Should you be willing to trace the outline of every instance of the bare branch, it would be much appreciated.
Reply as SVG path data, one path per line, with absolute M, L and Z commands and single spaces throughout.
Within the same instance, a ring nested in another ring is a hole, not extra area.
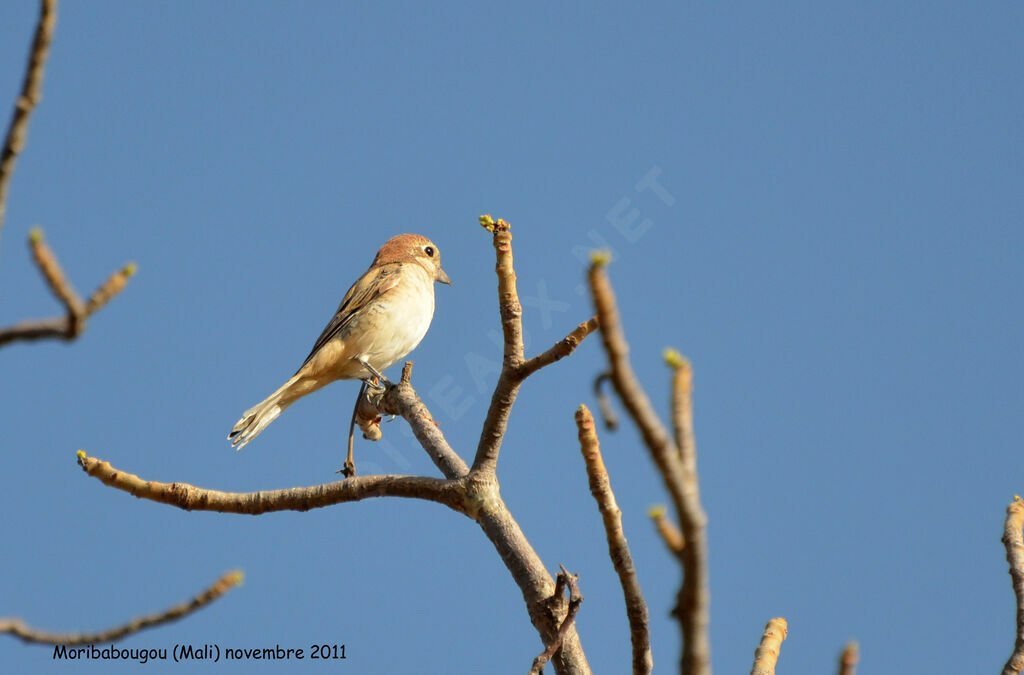
M 0 329 L 0 346 L 17 341 L 31 341 L 43 339 L 70 339 L 71 324 L 67 316 L 47 319 L 29 320 L 22 321 L 7 327 Z
M 501 219 L 495 220 L 488 215 L 479 217 L 481 225 L 493 234 L 493 243 L 496 253 L 496 271 L 498 278 L 499 307 L 504 338 L 503 365 L 487 412 L 471 471 L 495 473 L 502 442 L 512 408 L 523 380 L 534 372 L 571 354 L 583 339 L 597 327 L 596 317 L 582 323 L 561 341 L 542 353 L 525 362 L 522 331 L 522 308 L 518 298 L 511 242 L 510 224 Z
M 601 454 L 592 413 L 582 404 L 575 415 L 581 451 L 585 462 L 591 493 L 597 502 L 603 521 L 609 548 L 609 554 L 623 590 L 627 616 L 630 626 L 634 673 L 650 673 L 653 667 L 650 641 L 648 608 L 645 602 L 622 525 L 621 512 L 617 504 Z
M 410 383 L 411 371 L 413 362 L 407 361 L 403 369 L 402 378 L 399 384 L 388 387 L 383 396 L 376 399 L 379 412 L 385 414 L 402 416 L 409 424 L 419 442 L 445 477 L 449 479 L 462 478 L 469 472 L 469 468 L 459 455 L 451 448 L 429 411 L 419 398 Z
M 241 584 L 243 576 L 240 571 L 232 571 L 225 574 L 211 586 L 187 602 L 176 605 L 162 612 L 138 617 L 121 626 L 94 633 L 57 633 L 32 628 L 19 619 L 0 619 L 0 633 L 7 633 L 29 643 L 35 643 L 61 645 L 84 645 L 105 642 L 111 642 L 142 630 L 177 620 L 211 603 L 233 588 Z
M 516 374 L 521 381 L 538 370 L 572 354 L 582 341 L 599 326 L 597 317 L 593 317 L 581 324 L 564 338 L 546 351 L 524 362 L 518 369 Z
M 50 338 L 66 340 L 73 340 L 84 331 L 87 319 L 123 290 L 128 280 L 136 271 L 135 263 L 131 263 L 116 271 L 96 289 L 87 301 L 83 302 L 64 273 L 55 255 L 43 239 L 41 230 L 37 228 L 30 231 L 29 244 L 32 257 L 45 281 L 55 296 L 65 306 L 66 316 L 23 321 L 0 330 L 0 346 L 16 341 L 27 341 Z
M 692 415 L 689 411 L 689 370 L 675 364 L 674 385 L 676 402 L 686 410 L 674 416 L 685 444 L 682 449 L 673 442 L 636 377 L 629 360 L 629 347 L 620 323 L 615 297 L 606 273 L 604 258 L 595 258 L 588 275 L 600 325 L 603 343 L 609 359 L 612 383 L 624 406 L 638 428 L 671 498 L 686 545 L 682 550 L 683 580 L 673 613 L 680 622 L 683 638 L 681 672 L 687 675 L 708 675 L 710 671 L 710 643 L 708 631 L 710 597 L 707 560 L 706 515 L 700 502 L 696 464 L 696 455 L 692 440 Z
M 504 338 L 504 365 L 514 368 L 524 361 L 524 349 L 522 333 L 522 307 L 519 301 L 516 283 L 516 275 L 513 264 L 510 225 L 502 219 L 495 221 L 489 216 L 480 216 L 480 223 L 484 228 L 493 233 L 493 243 L 496 253 L 496 272 L 498 280 L 499 308 Z
M 856 675 L 856 666 L 859 660 L 859 647 L 857 641 L 850 641 L 845 647 L 840 656 L 839 663 L 839 675 Z
M 755 652 L 755 658 L 750 675 L 774 675 L 781 646 L 787 635 L 787 621 L 783 618 L 773 618 L 767 624 L 760 643 Z
M 472 467 L 472 471 L 494 473 L 511 409 L 517 396 L 521 380 L 513 375 L 523 361 L 522 310 L 516 287 L 516 276 L 513 263 L 509 223 L 499 218 L 496 222 L 488 216 L 480 216 L 481 225 L 493 233 L 493 245 L 496 250 L 499 304 L 504 340 L 504 352 L 502 369 L 485 418 Z
M 3 148 L 0 152 L 0 232 L 3 226 L 10 181 L 18 158 L 26 143 L 28 125 L 31 114 L 41 98 L 45 66 L 57 19 L 57 0 L 40 0 L 40 13 L 26 68 L 21 92 L 15 103 L 14 109 Z
M 1006 555 L 1016 601 L 1016 636 L 1014 649 L 1002 671 L 1002 675 L 1019 675 L 1024 669 L 1024 536 L 1021 531 L 1024 526 L 1024 502 L 1019 495 L 1015 495 L 1014 500 L 1008 505 L 1002 540 L 1006 549 Z
M 572 625 L 583 599 L 578 587 L 578 576 L 569 573 L 565 566 L 561 564 L 554 597 L 560 599 L 564 588 L 567 584 L 571 593 L 566 614 L 560 625 L 555 637 L 542 653 L 534 659 L 529 675 L 538 675 L 543 672 L 544 667 L 561 646 L 563 641 Z
M 666 349 L 664 355 L 665 362 L 673 369 L 674 375 L 672 385 L 673 427 L 676 445 L 685 470 L 691 474 L 696 475 L 696 456 L 693 426 L 692 399 L 692 368 L 688 360 L 677 351 L 673 349 Z
M 29 232 L 29 245 L 33 259 L 40 271 L 52 293 L 64 306 L 68 315 L 80 320 L 85 313 L 85 307 L 80 297 L 68 280 L 56 257 L 43 238 L 41 229 L 35 228 Z
M 107 304 L 110 300 L 122 291 L 131 277 L 136 273 L 137 267 L 135 263 L 128 263 L 127 265 L 111 274 L 93 293 L 85 303 L 85 316 L 90 316 Z
M 682 560 L 682 552 L 685 547 L 685 539 L 682 533 L 668 517 L 664 506 L 656 506 L 649 509 L 648 515 L 653 521 L 658 532 L 664 541 L 670 552 L 679 559 Z
M 358 501 L 369 498 L 390 496 L 421 499 L 443 504 L 457 511 L 464 513 L 460 486 L 449 481 L 428 477 L 385 475 L 361 476 L 322 485 L 245 493 L 226 492 L 201 488 L 185 483 L 164 483 L 144 480 L 135 475 L 115 469 L 107 462 L 89 456 L 83 451 L 78 451 L 78 462 L 86 473 L 107 485 L 138 497 L 188 510 L 209 511 L 255 515 L 276 511 L 305 511 L 340 503 Z

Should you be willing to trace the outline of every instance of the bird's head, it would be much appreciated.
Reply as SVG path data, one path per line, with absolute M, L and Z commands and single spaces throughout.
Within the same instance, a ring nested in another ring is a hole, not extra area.
M 391 238 L 380 248 L 373 263 L 374 266 L 397 262 L 417 264 L 424 268 L 436 281 L 451 285 L 451 281 L 441 266 L 441 255 L 437 246 L 429 239 L 423 236 L 415 234 L 402 234 Z

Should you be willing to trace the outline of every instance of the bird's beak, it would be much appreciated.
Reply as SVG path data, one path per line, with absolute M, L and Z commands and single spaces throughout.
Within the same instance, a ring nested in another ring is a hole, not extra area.
M 450 279 L 446 273 L 442 268 L 438 267 L 437 272 L 435 277 L 436 281 L 446 284 L 450 286 L 453 284 Z

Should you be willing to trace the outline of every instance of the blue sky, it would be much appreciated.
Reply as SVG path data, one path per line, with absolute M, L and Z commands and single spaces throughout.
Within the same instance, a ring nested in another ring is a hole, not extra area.
M 746 672 L 765 621 L 780 614 L 790 621 L 779 672 L 828 673 L 845 640 L 857 638 L 870 672 L 979 672 L 999 668 L 1012 648 L 1014 607 L 1000 536 L 1005 506 L 1024 487 L 1019 428 L 1024 402 L 1021 147 L 1024 9 L 1013 3 L 729 4 L 535 5 L 221 2 L 113 2 L 63 5 L 41 103 L 13 181 L 0 248 L 0 324 L 59 312 L 25 252 L 27 229 L 39 224 L 82 294 L 130 259 L 140 272 L 77 342 L 11 346 L 1 350 L 4 546 L 0 611 L 52 630 L 101 628 L 185 599 L 232 567 L 246 570 L 246 585 L 186 621 L 131 637 L 123 646 L 169 648 L 178 642 L 291 647 L 344 642 L 349 672 L 524 672 L 541 646 L 512 580 L 476 524 L 434 504 L 386 499 L 258 518 L 178 511 L 106 488 L 76 467 L 78 447 L 146 478 L 245 492 L 334 481 L 356 384 L 338 383 L 292 407 L 240 454 L 223 438 L 241 412 L 277 387 L 301 362 L 341 297 L 387 237 L 406 231 L 435 239 L 455 286 L 438 288 L 434 325 L 415 354 L 414 383 L 457 452 L 471 457 L 500 356 L 492 247 L 475 219 L 485 211 L 511 221 L 530 354 L 545 348 L 593 312 L 581 289 L 586 251 L 606 246 L 637 372 L 663 414 L 669 409 L 664 346 L 679 347 L 694 363 L 696 435 L 710 546 L 713 662 L 719 672 Z M 498 468 L 504 498 L 548 567 L 577 570 L 586 599 L 577 620 L 584 648 L 598 672 L 628 671 L 627 621 L 578 449 L 572 414 L 605 361 L 596 339 L 529 380 L 516 405 Z M 681 575 L 648 523 L 645 510 L 666 497 L 635 432 L 629 425 L 601 440 L 651 614 L 655 667 L 672 673 L 681 646 L 668 613 Z M 0 102 L 9 107 L 18 89 L 37 7 L 27 0 L 0 5 Z M 379 444 L 357 443 L 360 472 L 436 474 L 429 460 L 397 420 Z M 54 671 L 50 650 L 6 640 L 0 657 L 12 672 Z M 249 663 L 220 671 L 277 672 L 281 666 Z M 653 171 L 664 192 L 636 188 Z M 78 664 L 76 672 L 107 672 L 106 664 Z M 634 208 L 639 215 L 629 228 L 614 223 Z M 158 662 L 148 672 L 181 670 Z

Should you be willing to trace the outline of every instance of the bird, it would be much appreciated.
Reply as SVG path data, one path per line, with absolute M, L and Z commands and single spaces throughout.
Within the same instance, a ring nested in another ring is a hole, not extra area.
M 417 347 L 429 328 L 435 308 L 434 283 L 452 284 L 442 267 L 440 250 L 429 238 L 416 234 L 400 234 L 389 239 L 379 250 L 369 268 L 349 289 L 303 363 L 293 376 L 264 400 L 245 411 L 227 437 L 237 451 L 255 438 L 287 408 L 299 399 L 337 380 L 358 379 L 379 389 L 387 382 L 382 373 Z

